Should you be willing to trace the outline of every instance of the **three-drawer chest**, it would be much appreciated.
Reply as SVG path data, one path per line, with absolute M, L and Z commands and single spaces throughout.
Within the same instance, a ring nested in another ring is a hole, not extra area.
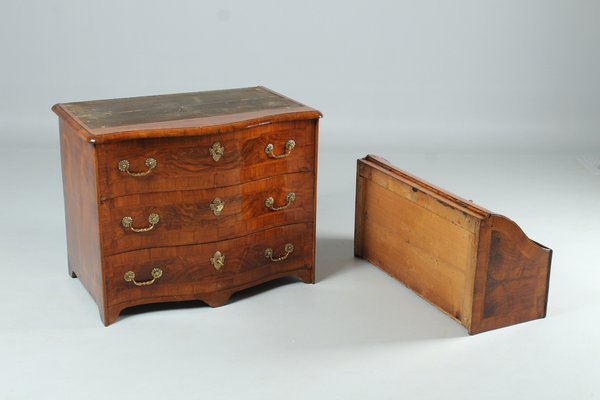
M 237 291 L 283 276 L 294 276 L 307 283 L 314 282 L 317 149 L 319 112 L 263 87 L 58 104 L 52 109 L 60 118 L 60 138 L 67 234 L 68 268 L 71 276 L 79 278 L 96 302 L 105 326 L 113 323 L 124 308 L 147 303 L 199 299 L 212 306 L 222 305 Z

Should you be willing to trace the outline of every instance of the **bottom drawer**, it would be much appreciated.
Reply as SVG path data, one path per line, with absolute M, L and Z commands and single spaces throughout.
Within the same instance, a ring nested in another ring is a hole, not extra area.
M 194 298 L 203 300 L 212 305 L 224 303 L 233 292 L 265 281 L 270 277 L 289 275 L 298 270 L 311 270 L 313 261 L 313 225 L 309 223 L 302 223 L 274 228 L 235 239 L 196 245 L 155 248 L 133 251 L 107 257 L 105 267 L 107 301 L 109 306 L 126 306 L 152 302 L 185 300 Z M 221 297 L 208 296 L 216 292 L 223 292 Z

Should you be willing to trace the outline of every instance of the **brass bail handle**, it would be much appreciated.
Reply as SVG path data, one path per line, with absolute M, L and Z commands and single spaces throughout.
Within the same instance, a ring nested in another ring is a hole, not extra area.
M 278 207 L 274 206 L 274 198 L 272 197 L 268 197 L 265 201 L 265 206 L 270 209 L 274 211 L 282 210 L 288 208 L 296 199 L 296 194 L 293 192 L 291 192 L 286 195 L 286 204 Z
M 149 168 L 145 171 L 139 172 L 132 172 L 129 170 L 130 164 L 128 160 L 123 160 L 119 161 L 118 165 L 118 169 L 122 172 L 126 172 L 128 175 L 136 177 L 148 175 L 157 165 L 156 159 L 152 158 L 147 158 L 145 161 L 145 165 Z
M 284 248 L 284 254 L 276 258 L 273 258 L 273 250 L 274 249 L 270 248 L 265 249 L 264 253 L 266 258 L 269 259 L 274 262 L 278 262 L 284 260 L 294 251 L 294 247 L 292 243 L 287 243 Z
M 133 220 L 131 217 L 127 216 L 122 219 L 121 223 L 124 228 L 127 228 L 136 233 L 145 232 L 152 230 L 156 224 L 161 220 L 158 214 L 153 213 L 149 215 L 148 220 L 150 226 L 141 228 L 137 228 L 133 227 Z
M 296 142 L 292 139 L 291 139 L 286 142 L 285 147 L 285 151 L 283 154 L 277 155 L 274 154 L 274 145 L 270 143 L 265 147 L 265 152 L 269 157 L 277 159 L 282 158 L 289 156 L 296 145 Z
M 137 286 L 145 286 L 153 284 L 153 283 L 163 275 L 163 271 L 159 268 L 154 268 L 151 272 L 152 279 L 151 280 L 139 282 L 135 280 L 135 273 L 132 271 L 127 271 L 124 275 L 124 280 L 127 282 L 131 282 Z

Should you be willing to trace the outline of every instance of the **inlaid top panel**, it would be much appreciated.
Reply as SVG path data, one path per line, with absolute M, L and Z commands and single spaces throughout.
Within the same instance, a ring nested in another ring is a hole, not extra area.
M 155 131 L 169 129 L 184 129 L 233 124 L 240 121 L 253 121 L 257 123 L 271 116 L 278 116 L 277 120 L 289 118 L 319 118 L 321 113 L 263 87 L 246 88 L 174 94 L 102 100 L 57 104 L 52 109 L 60 116 L 81 126 L 87 139 L 96 142 L 100 135 L 102 140 L 119 140 L 135 138 L 135 134 L 118 138 L 115 134 L 135 131 L 144 132 L 141 137 L 150 137 L 162 136 Z M 174 135 L 175 133 L 167 131 L 166 136 Z

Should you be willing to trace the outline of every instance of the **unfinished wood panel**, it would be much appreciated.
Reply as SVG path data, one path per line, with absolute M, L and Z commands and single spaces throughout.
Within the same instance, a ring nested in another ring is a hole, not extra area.
M 476 248 L 476 232 L 467 230 L 453 222 L 450 208 L 446 215 L 435 214 L 418 202 L 401 196 L 370 180 L 366 180 L 364 189 L 366 196 L 363 206 L 364 213 L 363 256 L 376 265 L 391 265 L 386 271 L 454 318 L 461 320 L 467 313 L 463 311 L 466 284 L 465 277 L 468 270 L 474 268 Z M 390 224 L 389 221 L 398 221 L 402 219 L 402 224 Z

